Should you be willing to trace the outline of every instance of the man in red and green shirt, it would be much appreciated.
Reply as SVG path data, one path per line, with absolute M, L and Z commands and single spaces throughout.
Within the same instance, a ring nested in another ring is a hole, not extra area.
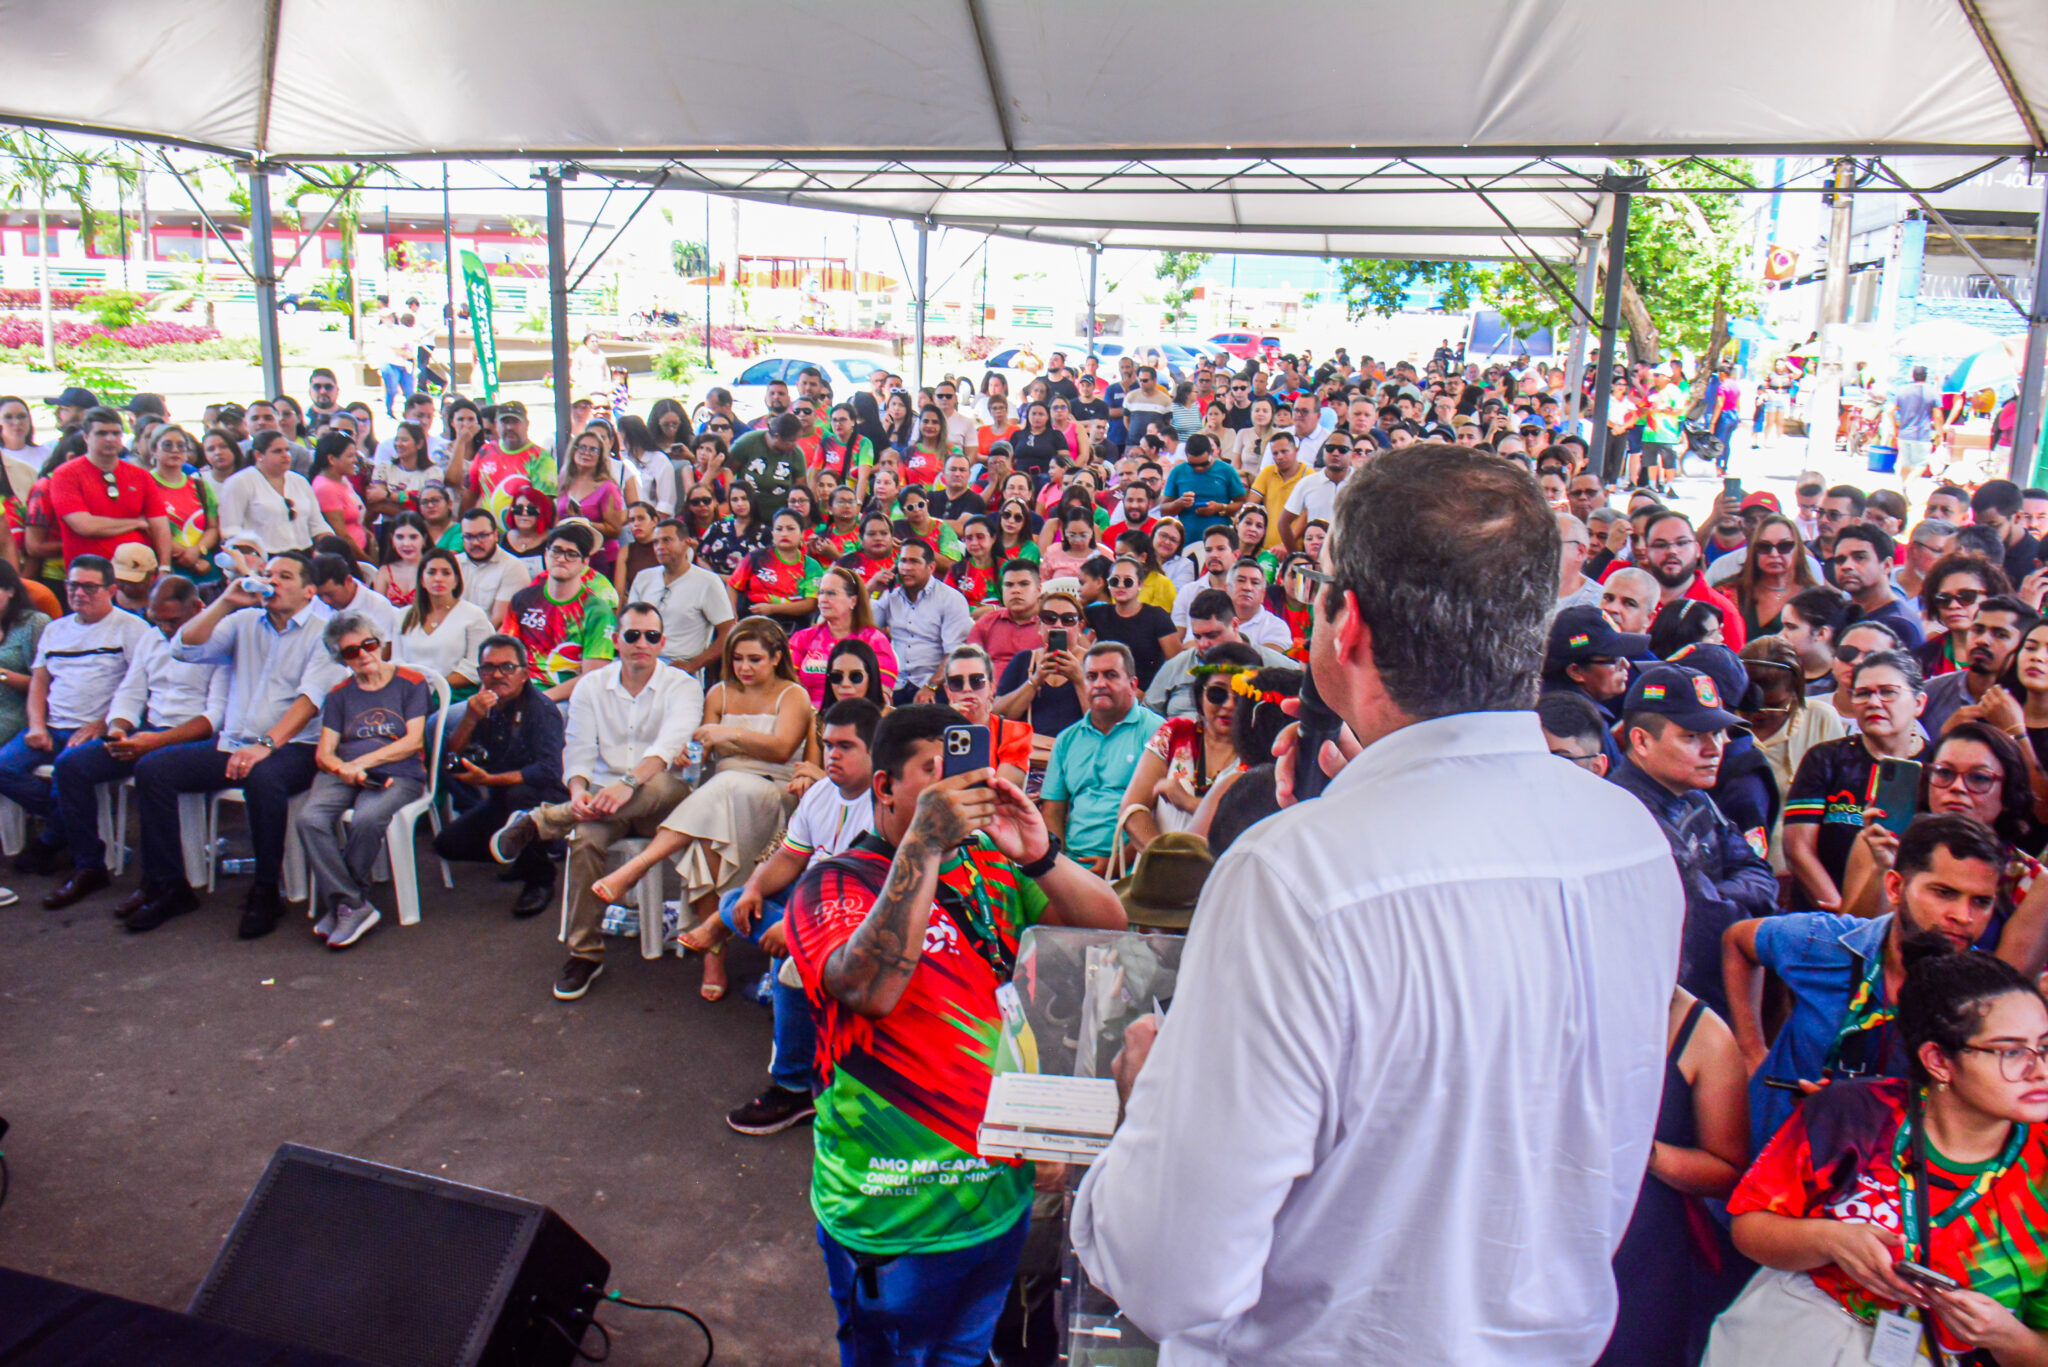
M 581 528 L 563 527 L 552 532 L 542 547 L 546 572 L 542 578 L 512 596 L 506 620 L 507 629 L 527 648 L 531 680 L 556 702 L 566 702 L 580 676 L 603 666 L 616 656 L 613 634 L 616 623 L 615 594 L 598 592 L 594 582 L 585 580 L 590 547 Z
M 979 1157 L 976 1136 L 989 1093 L 1001 1021 L 995 990 L 1011 976 L 1018 935 L 1037 922 L 1119 930 L 1126 924 L 1120 901 L 1104 881 L 1066 857 L 1021 789 L 986 769 L 942 779 L 943 731 L 965 720 L 949 707 L 914 704 L 887 714 L 874 736 L 874 830 L 841 856 L 814 865 L 793 891 L 785 924 L 790 948 L 818 1024 L 819 1095 L 811 1199 L 841 1324 L 842 1362 L 979 1362 L 985 1355 L 1028 1228 L 1032 1169 Z
M 555 459 L 547 450 L 528 440 L 527 414 L 522 401 L 512 400 L 500 405 L 497 416 L 499 441 L 484 444 L 465 473 L 464 512 L 481 505 L 503 522 L 507 508 L 522 484 L 552 497 L 559 492 Z

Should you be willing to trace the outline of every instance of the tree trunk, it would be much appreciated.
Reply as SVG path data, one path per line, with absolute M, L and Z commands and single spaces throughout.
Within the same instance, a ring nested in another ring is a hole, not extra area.
M 36 204 L 38 239 L 38 260 L 45 363 L 53 373 L 57 368 L 55 348 L 49 256 L 50 252 L 45 202 L 39 191 Z
M 1711 325 L 1709 342 L 1699 361 L 1690 383 L 1691 402 L 1688 415 L 1709 421 L 1712 415 L 1705 411 L 1707 388 L 1717 361 L 1729 341 L 1728 320 L 1724 294 L 1717 293 Z
M 1622 282 L 1621 311 L 1627 330 L 1631 361 L 1657 361 L 1661 355 L 1658 329 L 1631 276 L 1624 270 Z

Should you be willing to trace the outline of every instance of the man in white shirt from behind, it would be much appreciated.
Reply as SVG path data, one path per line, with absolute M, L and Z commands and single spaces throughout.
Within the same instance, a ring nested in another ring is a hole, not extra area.
M 1318 691 L 1351 732 L 1321 750 L 1329 791 L 1264 821 L 1230 847 L 1204 887 L 1164 1026 L 1133 1025 L 1114 1069 L 1129 1098 L 1123 1127 L 1079 1188 L 1071 1235 L 1087 1271 L 1163 1349 L 1162 1367 L 1397 1363 L 1492 1367 L 1586 1367 L 1604 1348 L 1617 1307 L 1610 1261 L 1636 1204 L 1657 1113 L 1684 901 L 1666 840 L 1624 793 L 1549 753 L 1532 708 L 1546 620 L 1557 592 L 1558 538 L 1553 515 L 1528 477 L 1497 457 L 1421 442 L 1363 465 L 1338 500 L 1310 653 Z M 1282 740 L 1283 802 L 1301 763 Z M 1540 816 L 1563 810 L 1585 818 L 1567 828 Z

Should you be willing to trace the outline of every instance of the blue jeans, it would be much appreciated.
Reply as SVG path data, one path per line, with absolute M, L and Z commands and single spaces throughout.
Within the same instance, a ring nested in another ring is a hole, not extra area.
M 396 417 L 398 413 L 393 400 L 409 397 L 413 387 L 413 372 L 408 366 L 392 363 L 382 365 L 380 373 L 383 385 L 387 416 Z
M 1016 1276 L 1030 1221 L 1027 1211 L 1009 1232 L 978 1245 L 946 1253 L 901 1255 L 865 1271 L 858 1255 L 841 1245 L 820 1226 L 819 1239 L 840 1324 L 838 1335 L 841 1367 L 979 1367 L 985 1360 L 1006 1296 Z
M 48 730 L 53 747 L 45 752 L 28 746 L 26 729 L 0 746 L 0 795 L 14 802 L 30 815 L 42 818 L 45 824 L 43 839 L 49 846 L 61 848 L 64 840 L 64 826 L 58 811 L 56 794 L 51 782 L 34 775 L 34 769 L 54 762 L 63 751 L 72 731 L 53 727 Z
M 816 1026 L 805 992 L 782 983 L 779 971 L 783 959 L 772 960 L 773 1052 L 769 1071 L 775 1084 L 789 1090 L 810 1093 L 813 1089 L 813 1070 L 816 1048 Z M 729 928 L 758 945 L 763 931 L 781 922 L 786 911 L 787 896 L 764 898 L 762 911 L 750 931 L 739 931 L 731 912 L 743 889 L 733 889 L 720 896 L 719 916 Z
M 137 761 L 120 761 L 108 754 L 105 741 L 97 741 L 62 751 L 55 765 L 54 785 L 58 818 L 61 822 L 75 870 L 85 871 L 106 866 L 106 849 L 99 833 L 97 788 L 100 784 L 121 781 L 134 772 Z M 117 839 L 126 839 L 123 832 L 117 834 Z

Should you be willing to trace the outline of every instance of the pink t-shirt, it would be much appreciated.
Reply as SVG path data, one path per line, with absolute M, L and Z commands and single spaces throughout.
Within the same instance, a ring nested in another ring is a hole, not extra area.
M 349 483 L 326 474 L 314 476 L 312 484 L 318 505 L 324 514 L 341 514 L 346 532 L 360 549 L 366 549 L 368 540 L 365 524 L 365 505 L 361 497 Z
M 842 638 L 833 636 L 828 625 L 821 623 L 794 633 L 789 640 L 790 653 L 800 680 L 806 688 L 814 709 L 824 710 L 828 689 L 827 668 L 833 649 Z M 851 637 L 863 641 L 873 649 L 881 671 L 884 696 L 895 688 L 899 664 L 887 635 L 875 627 L 850 632 Z

